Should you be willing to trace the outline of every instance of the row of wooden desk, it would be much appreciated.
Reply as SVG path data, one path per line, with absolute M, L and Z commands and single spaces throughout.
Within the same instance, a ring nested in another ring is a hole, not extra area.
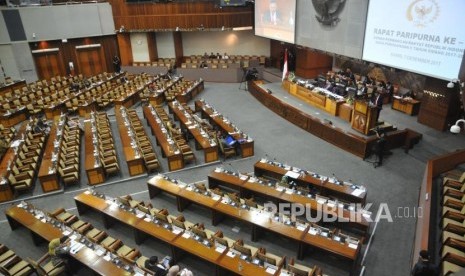
M 42 187 L 43 192 L 48 192 L 55 191 L 60 189 L 60 177 L 58 173 L 59 164 L 61 147 L 62 141 L 62 136 L 64 131 L 64 127 L 66 123 L 66 116 L 62 115 L 58 121 L 54 121 L 52 126 L 50 130 L 49 137 L 45 146 L 44 153 L 42 157 L 42 161 L 40 167 L 38 177 Z
M 14 197 L 13 189 L 8 181 L 8 177 L 11 172 L 11 169 L 19 157 L 16 153 L 24 143 L 23 136 L 27 135 L 27 132 L 31 130 L 32 125 L 29 121 L 23 123 L 18 130 L 16 134 L 14 139 L 12 140 L 12 144 L 15 143 L 17 147 L 10 146 L 1 159 L 0 168 L 0 202 L 8 201 L 13 199 Z
M 170 171 L 181 169 L 184 167 L 184 160 L 182 154 L 177 145 L 174 145 L 174 141 L 168 130 L 166 129 L 153 106 L 149 105 L 143 107 L 143 113 L 151 129 L 152 135 L 155 135 L 156 140 L 157 144 L 161 147 L 163 156 L 167 158 L 168 162 L 168 166 Z M 172 141 L 168 141 L 169 138 Z
M 99 184 L 104 182 L 106 178 L 105 173 L 104 167 L 99 155 L 95 156 L 95 150 L 99 151 L 101 149 L 97 149 L 94 147 L 98 146 L 98 142 L 94 144 L 94 140 L 100 141 L 97 131 L 97 117 L 94 113 L 90 113 L 89 117 L 84 121 L 84 125 L 85 155 L 85 168 L 89 185 L 94 185 Z
M 220 170 L 215 170 L 210 173 L 208 177 L 210 190 L 219 185 L 224 185 L 239 191 L 243 196 L 257 195 L 269 199 L 278 204 L 282 202 L 298 204 L 303 207 L 308 207 L 312 214 L 312 218 L 316 215 L 321 215 L 321 217 L 335 218 L 334 222 L 338 227 L 346 229 L 355 230 L 359 232 L 364 236 L 368 236 L 370 225 L 369 221 L 360 210 L 351 211 L 335 204 L 335 206 L 331 206 L 326 202 L 321 202 L 316 198 L 298 194 L 286 189 L 281 189 L 262 184 L 258 180 L 246 175 L 231 174 Z
M 252 227 L 251 239 L 255 242 L 265 230 L 285 237 L 293 241 L 298 243 L 297 258 L 303 259 L 306 247 L 315 248 L 332 254 L 352 263 L 352 273 L 356 272 L 358 265 L 361 246 L 360 242 L 355 246 L 339 242 L 323 236 L 311 234 L 309 225 L 302 229 L 272 219 L 268 213 L 263 210 L 253 209 L 249 210 L 227 204 L 220 196 L 211 196 L 198 193 L 188 186 L 179 185 L 160 175 L 157 175 L 148 181 L 148 186 L 150 198 L 152 198 L 161 192 L 165 192 L 176 197 L 178 209 L 181 213 L 190 203 L 195 203 L 204 207 L 210 210 L 212 214 L 212 224 L 216 225 L 226 216 L 249 223 Z
M 241 158 L 249 157 L 254 155 L 254 140 L 249 137 L 245 134 L 240 132 L 232 123 L 225 119 L 222 115 L 217 113 L 214 108 L 209 105 L 203 100 L 196 100 L 195 103 L 195 112 L 201 112 L 202 118 L 207 118 L 225 132 L 232 136 L 238 143 L 241 151 Z
M 194 98 L 204 90 L 204 82 L 201 78 L 200 81 L 196 81 L 193 86 L 188 89 L 189 90 L 182 93 L 176 95 L 176 99 L 180 102 L 182 103 L 186 103 L 193 99 Z
M 187 130 L 194 137 L 195 141 L 195 146 L 196 150 L 202 149 L 204 152 L 204 157 L 205 163 L 213 162 L 219 160 L 218 150 L 218 146 L 215 141 L 212 141 L 208 135 L 208 131 L 202 128 L 188 112 L 185 109 L 179 102 L 175 101 L 168 104 L 170 110 L 173 114 L 174 118 L 180 122 L 181 128 Z
M 295 167 L 286 166 L 278 162 L 263 159 L 254 163 L 254 174 L 257 176 L 267 176 L 272 178 L 279 179 L 291 172 L 296 172 L 299 176 L 296 178 L 291 178 L 299 184 L 303 186 L 312 186 L 318 190 L 319 194 L 340 199 L 352 203 L 360 203 L 363 207 L 366 202 L 367 193 L 365 189 L 351 183 L 344 182 L 340 185 L 330 181 L 330 177 L 325 177 L 312 172 L 302 170 Z
M 119 222 L 128 226 L 132 229 L 137 244 L 141 244 L 148 236 L 164 242 L 170 245 L 173 258 L 179 259 L 182 254 L 186 252 L 194 256 L 196 256 L 214 265 L 216 269 L 216 275 L 224 275 L 226 271 L 241 275 L 268 275 L 265 268 L 243 261 L 237 254 L 233 257 L 228 256 L 228 250 L 227 249 L 222 252 L 217 251 L 214 246 L 208 247 L 198 242 L 191 238 L 185 238 L 182 232 L 177 233 L 153 222 L 145 218 L 119 208 L 118 204 L 88 193 L 84 193 L 75 197 L 75 201 L 80 215 L 89 210 L 93 210 L 99 213 L 103 216 L 105 227 L 110 227 L 115 222 Z M 272 275 L 280 275 L 279 269 Z M 242 269 L 238 270 L 241 265 Z
M 17 206 L 12 206 L 5 213 L 9 224 L 12 230 L 14 230 L 20 227 L 24 227 L 28 229 L 31 235 L 34 244 L 38 245 L 43 242 L 49 242 L 55 238 L 59 238 L 63 236 L 61 229 L 57 228 L 43 218 L 38 218 L 38 214 L 32 213 L 25 209 Z M 105 260 L 103 256 L 100 256 L 93 250 L 85 246 L 75 254 L 70 254 L 73 258 L 75 260 L 87 267 L 99 275 L 130 275 L 130 273 L 110 261 Z
M 132 133 L 135 137 L 135 134 L 131 126 L 132 125 L 126 126 L 125 121 L 122 112 L 125 112 L 124 107 L 115 107 L 115 115 L 118 126 L 120 136 L 124 154 L 125 154 L 126 162 L 129 170 L 129 174 L 132 176 L 144 173 L 146 172 L 144 161 L 143 157 L 137 145 L 131 145 L 132 140 L 129 134 Z

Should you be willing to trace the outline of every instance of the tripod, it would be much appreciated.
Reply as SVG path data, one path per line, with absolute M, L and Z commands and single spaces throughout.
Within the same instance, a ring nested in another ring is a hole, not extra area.
M 243 69 L 243 73 L 241 81 L 239 86 L 239 90 L 243 90 L 247 91 L 248 90 L 247 81 L 247 75 L 248 69 L 247 71 L 244 67 Z M 242 88 L 243 83 L 245 83 L 244 88 Z

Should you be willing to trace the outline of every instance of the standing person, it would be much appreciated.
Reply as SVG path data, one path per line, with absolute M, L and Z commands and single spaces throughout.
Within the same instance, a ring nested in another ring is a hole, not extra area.
M 411 273 L 412 276 L 434 276 L 439 275 L 436 266 L 430 262 L 430 257 L 428 251 L 424 250 L 421 250 L 419 255 L 420 255 L 418 262 L 415 265 Z
M 121 62 L 118 56 L 115 55 L 113 58 L 113 62 L 114 70 L 116 73 L 120 73 L 121 69 Z
M 373 97 L 373 102 L 372 102 L 375 107 L 376 105 L 377 111 L 376 109 L 377 114 L 376 112 L 375 122 L 378 122 L 379 116 L 383 106 L 384 95 L 382 91 L 381 92 L 381 88 L 380 90 L 376 92 L 374 99 Z
M 377 159 L 374 165 L 375 168 L 382 165 L 383 160 L 384 156 L 384 153 L 386 145 L 386 135 L 384 131 L 379 129 L 376 130 L 376 134 L 378 139 L 375 143 L 374 148 L 374 152 L 376 156 Z

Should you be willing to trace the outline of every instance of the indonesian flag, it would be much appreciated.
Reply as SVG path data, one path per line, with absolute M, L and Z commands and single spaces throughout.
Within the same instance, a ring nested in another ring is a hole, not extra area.
M 284 58 L 284 62 L 283 71 L 282 80 L 283 82 L 286 77 L 287 77 L 288 73 L 288 53 L 287 49 L 285 49 Z

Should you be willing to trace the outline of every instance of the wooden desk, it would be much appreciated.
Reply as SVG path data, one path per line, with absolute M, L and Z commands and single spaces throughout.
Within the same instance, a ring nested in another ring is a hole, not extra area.
M 320 178 L 316 178 L 316 174 L 305 170 L 306 174 L 301 174 L 296 180 L 298 185 L 307 187 L 309 185 L 317 189 L 320 195 L 333 197 L 352 203 L 361 203 L 363 207 L 366 201 L 367 193 L 366 191 L 357 196 L 353 194 L 355 190 L 351 185 L 343 184 L 345 185 L 340 185 L 330 182 L 327 178 L 324 182 Z M 266 176 L 271 177 L 279 181 L 289 170 L 278 165 L 278 163 L 270 161 L 266 162 L 257 161 L 254 165 L 254 174 L 257 176 Z M 294 169 L 292 166 L 288 169 Z
M 120 108 L 115 107 L 115 115 L 118 126 L 119 132 L 121 139 L 122 145 L 130 175 L 132 176 L 142 174 L 146 172 L 145 166 L 144 164 L 144 160 L 141 153 L 137 154 L 136 150 L 131 146 L 131 138 L 128 132 L 134 132 L 130 126 L 126 126 L 123 119 Z M 139 150 L 138 147 L 137 145 L 137 150 Z
M 50 120 L 53 120 L 55 116 L 58 116 L 65 112 L 66 109 L 65 102 L 61 102 L 59 103 L 45 106 L 44 109 L 45 117 Z
M 11 127 L 25 120 L 26 120 L 28 113 L 26 107 L 23 106 L 22 108 L 16 109 L 12 112 L 6 113 L 0 115 L 0 124 L 2 124 L 5 128 Z
M 167 158 L 170 171 L 182 169 L 184 166 L 184 160 L 181 151 L 174 144 L 174 140 L 171 136 L 168 131 L 163 125 L 161 120 L 156 113 L 155 109 L 151 106 L 143 106 L 143 113 L 151 129 L 152 134 L 156 137 L 157 144 L 161 147 L 162 151 L 162 156 Z M 171 145 L 167 138 L 171 138 L 172 144 Z
M 301 86 L 295 83 L 291 83 L 288 85 L 283 86 L 285 87 L 289 87 L 287 91 L 292 95 L 306 102 L 311 105 L 319 108 L 325 111 L 334 116 L 339 116 L 340 106 L 345 102 L 344 98 L 329 91 L 325 90 L 325 92 L 329 94 L 327 95 L 323 93 L 318 93 L 317 89 L 323 90 L 322 88 L 318 88 L 314 90 L 311 90 L 303 86 Z M 338 101 L 335 97 L 339 97 Z M 285 82 L 289 82 L 286 79 Z
M 55 191 L 60 189 L 60 177 L 58 173 L 58 169 L 59 165 L 60 155 L 64 125 L 66 124 L 66 117 L 63 117 L 63 119 L 59 121 L 55 121 L 52 126 L 50 132 L 43 154 L 38 176 L 40 182 L 44 193 Z M 58 138 L 58 148 L 55 148 L 55 140 Z M 62 133 L 59 135 L 56 133 Z
M 165 101 L 165 96 L 163 92 L 154 92 L 154 94 L 150 95 L 148 98 L 148 100 L 150 104 L 155 106 L 162 105 Z
M 337 218 L 334 223 L 339 227 L 350 230 L 354 229 L 360 232 L 365 236 L 367 236 L 370 226 L 370 222 L 359 212 L 353 212 L 339 207 L 329 208 L 331 207 L 325 208 L 325 204 L 318 203 L 316 199 L 297 194 L 290 194 L 284 191 L 286 190 L 279 191 L 274 187 L 272 187 L 255 182 L 248 178 L 242 179 L 237 176 L 222 172 L 217 172 L 213 171 L 208 175 L 210 189 L 218 185 L 224 185 L 226 182 L 228 187 L 239 188 L 242 198 L 243 195 L 248 196 L 251 194 L 257 194 L 268 199 L 272 199 L 276 203 L 284 202 L 291 203 L 297 203 L 310 208 L 312 218 L 317 214 L 323 211 L 323 215 L 333 218 Z
M 411 116 L 417 115 L 418 114 L 421 102 L 417 100 L 411 99 L 404 99 L 394 96 L 391 108 L 395 110 L 397 110 L 407 114 Z
M 191 191 L 186 187 L 182 187 L 158 175 L 148 181 L 148 187 L 150 196 L 157 194 L 161 191 L 165 191 L 175 196 L 180 200 L 187 200 L 194 202 L 211 210 L 212 214 L 212 224 L 216 225 L 222 220 L 225 215 L 251 224 L 252 228 L 252 240 L 256 241 L 264 230 L 274 232 L 299 243 L 299 247 L 298 254 L 299 258 L 303 258 L 304 250 L 305 245 L 310 245 L 344 258 L 351 259 L 352 263 L 357 261 L 361 245 L 360 242 L 356 248 L 351 248 L 347 245 L 339 246 L 341 243 L 331 239 L 320 239 L 320 235 L 316 240 L 314 236 L 306 237 L 309 227 L 300 230 L 292 226 L 289 226 L 270 218 L 269 214 L 263 210 L 243 209 L 232 206 L 224 202 L 221 198 L 215 199 L 211 197 Z
M 84 127 L 85 135 L 84 133 L 85 147 L 85 168 L 89 186 L 90 185 L 94 185 L 102 183 L 106 181 L 105 173 L 102 162 L 99 161 L 100 157 L 94 155 L 94 143 L 93 145 L 94 134 L 92 130 L 92 123 L 89 115 L 88 118 L 84 123 Z M 97 139 L 99 137 L 94 137 Z M 95 132 L 95 136 L 97 135 Z
M 10 93 L 14 94 L 14 90 L 20 89 L 25 86 L 26 86 L 26 80 L 18 80 L 20 81 L 15 81 L 7 84 L 3 84 L 0 88 L 0 95 L 4 96 L 5 95 L 10 92 Z
M 195 82 L 193 87 L 190 88 L 186 91 L 182 93 L 176 95 L 176 99 L 180 102 L 183 103 L 187 103 L 199 94 L 204 90 L 204 82 L 202 79 L 201 81 L 197 81 Z
M 46 222 L 42 222 L 33 215 L 24 209 L 14 206 L 6 210 L 5 213 L 11 228 L 14 230 L 22 226 L 29 230 L 33 239 L 34 244 L 38 245 L 42 242 L 49 242 L 55 238 L 59 238 L 63 235 L 61 230 Z M 127 273 L 124 269 L 120 268 L 111 262 L 104 260 L 102 256 L 98 256 L 93 250 L 84 246 L 77 254 L 70 254 L 73 258 L 75 260 L 97 273 L 99 275 L 127 275 Z
M 212 122 L 225 132 L 232 136 L 238 143 L 241 151 L 241 158 L 249 157 L 254 155 L 254 141 L 245 134 L 243 133 L 238 133 L 236 128 L 232 124 L 231 122 L 226 120 L 221 114 L 217 114 L 213 108 L 209 106 L 203 101 L 197 100 L 195 103 L 195 110 L 196 112 L 200 111 L 203 118 L 207 117 Z
M 123 96 L 119 98 L 114 100 L 115 108 L 117 108 L 123 106 L 127 108 L 129 108 L 140 101 L 140 98 L 139 93 L 143 90 L 145 86 L 144 86 L 141 88 L 135 89 L 130 91 L 130 92 Z
M 209 133 L 200 126 L 194 123 L 194 118 L 187 113 L 186 112 L 183 106 L 174 102 L 170 102 L 168 105 L 170 110 L 173 114 L 174 118 L 180 122 L 181 128 L 186 129 L 191 133 L 195 140 L 195 145 L 197 150 L 202 148 L 204 152 L 204 157 L 205 163 L 213 162 L 219 160 L 218 150 L 218 146 L 213 140 L 213 144 L 207 133 Z
M 105 205 L 105 200 L 87 193 L 83 193 L 75 197 L 75 201 L 78 208 L 79 213 L 92 209 L 100 213 L 105 217 L 110 216 L 114 219 L 126 225 L 130 226 L 134 232 L 136 243 L 139 244 L 143 242 L 146 237 L 153 237 L 170 245 L 173 258 L 178 261 L 184 251 L 191 255 L 196 256 L 212 264 L 216 267 L 216 276 L 224 275 L 222 269 L 236 273 L 238 273 L 238 264 L 240 261 L 243 265 L 243 271 L 240 275 L 268 275 L 263 267 L 259 267 L 241 260 L 238 257 L 234 258 L 224 257 L 228 250 L 226 250 L 222 253 L 217 252 L 214 247 L 207 247 L 192 239 L 187 239 L 183 237 L 181 233 L 176 234 L 172 231 L 145 219 L 139 218 L 134 214 L 121 209 L 116 205 L 109 204 Z M 250 274 L 248 272 L 254 273 Z

